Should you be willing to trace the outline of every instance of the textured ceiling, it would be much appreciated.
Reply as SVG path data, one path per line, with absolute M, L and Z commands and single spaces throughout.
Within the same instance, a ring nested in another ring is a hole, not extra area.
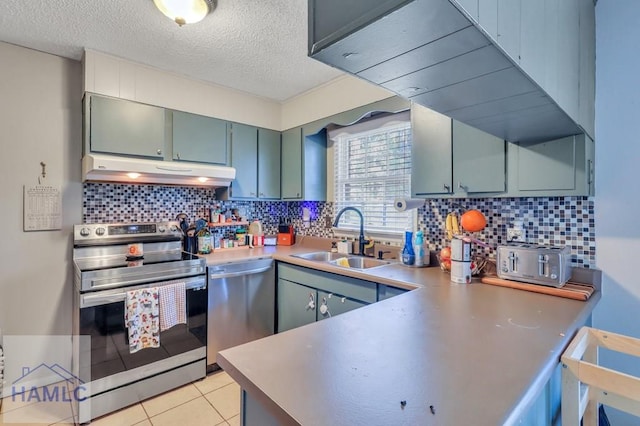
M 341 72 L 307 57 L 307 0 L 218 0 L 217 10 L 199 23 L 180 27 L 160 13 L 150 0 L 1 0 L 0 5 L 0 40 L 10 43 L 78 60 L 80 59 L 84 48 L 88 48 L 198 79 L 240 90 L 278 101 L 283 101 L 339 76 Z

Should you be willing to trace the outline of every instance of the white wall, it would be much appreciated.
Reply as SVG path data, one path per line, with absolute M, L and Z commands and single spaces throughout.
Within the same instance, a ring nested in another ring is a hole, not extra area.
M 248 93 L 193 79 L 91 50 L 86 50 L 84 57 L 84 90 L 105 95 L 218 118 L 281 131 L 281 103 L 256 96 Z
M 345 75 L 286 101 L 282 105 L 282 117 L 281 130 L 285 130 L 308 123 L 384 99 L 396 95 L 385 89 L 356 77 Z
M 640 209 L 639 167 L 640 163 L 640 142 L 638 138 L 638 124 L 640 116 L 640 58 L 637 54 L 640 37 L 640 27 L 637 20 L 640 15 L 640 3 L 636 0 L 600 0 L 596 8 L 596 150 L 596 191 L 595 208 L 597 267 L 603 270 L 603 298 L 594 313 L 593 327 L 640 338 L 640 274 L 638 268 L 640 249 L 640 228 L 638 224 L 638 213 Z M 608 353 L 601 353 L 601 363 L 640 377 L 640 363 L 637 358 L 632 359 Z M 613 425 L 638 424 L 639 419 L 610 413 L 609 417 Z
M 3 226 L 0 247 L 0 327 L 5 335 L 22 334 L 71 334 L 72 284 L 71 253 L 72 247 L 72 225 L 81 221 L 82 189 L 80 171 L 81 145 L 81 96 L 82 76 L 81 63 L 0 42 L 0 138 L 2 149 L 0 157 L 0 222 Z M 61 231 L 23 232 L 23 185 L 35 185 L 41 169 L 40 161 L 46 162 L 46 183 L 61 185 L 63 193 L 63 221 Z

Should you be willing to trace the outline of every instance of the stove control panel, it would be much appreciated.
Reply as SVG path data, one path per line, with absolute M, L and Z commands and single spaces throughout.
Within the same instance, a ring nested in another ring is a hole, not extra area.
M 74 226 L 74 243 L 80 243 L 87 242 L 91 240 L 97 240 L 105 243 L 109 241 L 116 243 L 120 240 L 125 240 L 138 239 L 143 242 L 145 239 L 154 240 L 165 238 L 172 239 L 178 239 L 182 237 L 182 232 L 177 222 L 160 222 L 158 223 L 131 223 L 125 224 L 121 223 L 111 224 L 83 224 Z

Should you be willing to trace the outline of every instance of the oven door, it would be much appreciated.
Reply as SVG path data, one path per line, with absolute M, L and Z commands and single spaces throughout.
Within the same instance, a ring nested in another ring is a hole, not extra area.
M 79 334 L 91 336 L 91 349 L 90 366 L 81 360 L 81 368 L 84 372 L 83 376 L 92 382 L 91 392 L 94 394 L 145 378 L 204 358 L 206 353 L 207 295 L 206 275 L 186 279 L 152 283 L 145 285 L 83 294 L 79 295 Z M 187 324 L 179 324 L 160 333 L 160 347 L 143 349 L 130 354 L 127 328 L 124 321 L 126 292 L 131 290 L 172 284 L 177 282 L 186 282 L 186 310 Z

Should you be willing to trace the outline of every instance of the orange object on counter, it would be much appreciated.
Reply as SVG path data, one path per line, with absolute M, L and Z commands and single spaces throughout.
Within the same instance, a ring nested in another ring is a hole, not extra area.
M 286 246 L 290 246 L 295 244 L 295 231 L 293 226 L 289 224 L 289 232 L 285 233 L 281 232 L 278 233 L 277 244 L 280 245 Z

